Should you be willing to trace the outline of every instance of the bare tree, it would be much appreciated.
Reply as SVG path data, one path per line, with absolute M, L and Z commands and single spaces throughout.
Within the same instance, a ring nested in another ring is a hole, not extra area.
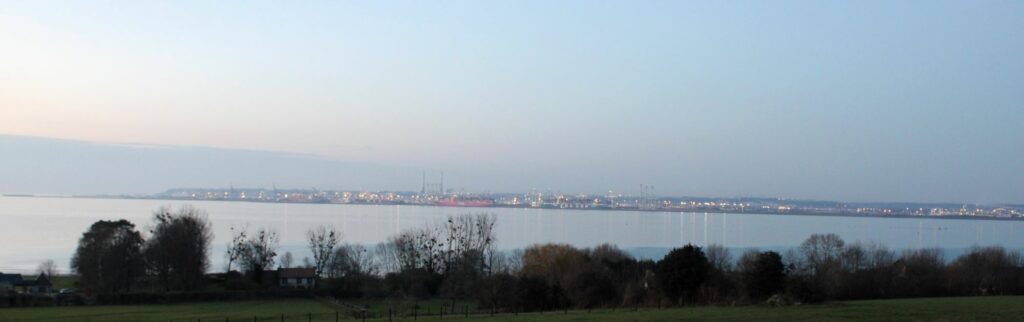
M 394 244 L 392 238 L 385 242 L 378 243 L 374 250 L 377 268 L 380 272 L 385 274 L 399 271 L 401 267 L 397 249 Z
M 573 273 L 587 262 L 586 254 L 582 251 L 568 244 L 541 244 L 531 246 L 525 249 L 521 258 L 522 264 L 521 275 L 539 277 L 544 279 L 548 284 L 555 285 L 571 285 L 574 278 Z
M 394 272 L 418 268 L 422 268 L 430 272 L 436 272 L 440 269 L 437 264 L 442 253 L 440 248 L 444 245 L 436 235 L 434 229 L 426 228 L 407 231 L 392 237 L 377 247 L 378 257 L 385 272 Z
M 228 260 L 226 269 L 229 273 L 232 269 L 232 264 L 236 261 L 241 260 L 246 251 L 247 245 L 247 228 L 236 229 L 233 225 L 230 229 L 232 232 L 232 238 L 227 248 L 226 256 Z
M 404 231 L 397 235 L 391 237 L 385 242 L 377 245 L 374 253 L 379 271 L 385 273 L 416 269 L 421 269 L 427 272 L 447 275 L 452 273 L 477 275 L 495 272 L 494 263 L 501 260 L 495 249 L 496 240 L 493 233 L 495 216 L 482 214 L 480 215 L 464 215 L 448 217 L 446 221 L 440 224 Z
M 45 275 L 48 277 L 52 277 L 57 275 L 57 267 L 55 262 L 51 259 L 48 259 L 41 262 L 37 270 L 40 275 Z
M 464 215 L 448 217 L 444 224 L 404 231 L 396 236 L 389 238 L 387 242 L 378 245 L 376 251 L 377 257 L 384 272 L 392 272 L 411 269 L 421 269 L 433 273 L 447 274 L 453 271 L 487 273 L 493 272 L 492 263 L 498 256 L 495 248 L 496 240 L 493 232 L 495 216 L 482 214 L 480 215 Z
M 473 270 L 485 272 L 489 271 L 490 261 L 495 250 L 495 240 L 493 230 L 496 220 L 493 215 L 483 214 L 476 215 L 465 215 L 449 217 L 446 225 L 447 249 L 445 260 L 446 269 L 458 269 L 452 265 L 465 264 L 471 264 L 477 266 Z M 467 256 L 478 257 L 467 260 Z
M 326 274 L 332 278 L 342 278 L 356 276 L 365 276 L 374 274 L 374 268 L 372 255 L 364 246 L 351 244 L 344 244 L 337 248 L 327 268 Z
M 867 246 L 868 259 L 867 259 L 869 267 L 876 268 L 891 267 L 896 260 L 896 254 L 888 248 L 880 243 L 869 243 Z
M 524 249 L 517 249 L 510 252 L 504 260 L 504 264 L 503 265 L 508 272 L 516 272 L 520 271 L 523 267 L 523 263 Z
M 585 250 L 592 261 L 599 263 L 617 263 L 630 258 L 630 255 L 614 244 L 605 243 L 594 247 L 594 248 Z
M 253 279 L 261 280 L 263 271 L 272 269 L 277 252 L 279 241 L 277 233 L 266 228 L 262 228 L 253 234 L 245 243 L 243 254 L 241 258 L 242 267 L 248 272 L 253 275 Z
M 341 238 L 341 233 L 336 230 L 333 226 L 330 227 L 321 225 L 314 229 L 307 231 L 307 238 L 309 243 L 309 247 L 312 253 L 317 278 L 324 275 L 326 266 L 334 252 L 334 250 Z
M 705 247 L 705 252 L 712 269 L 719 271 L 726 272 L 732 270 L 732 257 L 729 250 L 720 244 L 711 244 Z
M 280 262 L 280 266 L 284 268 L 291 268 L 291 267 L 293 263 L 293 257 L 292 252 L 288 251 L 281 257 Z
M 806 268 L 800 271 L 806 274 L 814 290 L 826 298 L 832 297 L 839 293 L 842 280 L 840 275 L 843 271 L 843 254 L 846 250 L 845 243 L 837 234 L 813 234 L 800 245 L 799 249 L 803 256 Z M 863 256 L 861 250 L 855 250 L 848 256 L 852 265 L 858 265 Z
M 720 301 L 728 297 L 736 285 L 729 277 L 733 268 L 732 261 L 732 256 L 730 250 L 719 244 L 709 244 L 704 249 L 710 269 L 706 280 L 700 288 L 701 295 L 705 301 Z
M 802 243 L 799 248 L 809 266 L 810 273 L 814 275 L 827 275 L 836 269 L 840 268 L 841 262 L 841 256 L 844 249 L 845 242 L 836 234 L 813 234 Z

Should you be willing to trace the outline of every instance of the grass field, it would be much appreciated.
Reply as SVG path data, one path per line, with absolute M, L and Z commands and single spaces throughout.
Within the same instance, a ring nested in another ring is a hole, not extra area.
M 280 300 L 225 302 L 216 302 L 158 305 L 104 306 L 92 306 L 0 309 L 0 321 L 165 321 L 196 321 L 200 319 L 208 321 L 224 321 L 226 317 L 232 321 L 252 321 L 255 316 L 261 321 L 280 321 L 280 316 L 283 312 L 287 321 L 306 321 L 308 313 L 318 314 L 320 321 L 325 321 L 328 316 L 330 321 L 334 321 L 334 309 L 313 300 Z M 300 320 L 298 314 L 303 315 Z
M 1024 296 L 1012 297 L 988 297 L 912 299 L 844 302 L 824 305 L 778 308 L 760 307 L 705 307 L 666 309 L 618 310 L 614 313 L 609 310 L 554 312 L 537 313 L 503 314 L 491 317 L 486 314 L 472 315 L 467 319 L 461 314 L 445 316 L 444 320 L 521 321 L 703 321 L 711 320 L 720 321 L 1024 321 Z M 109 306 L 0 309 L 0 321 L 254 321 L 282 321 L 298 321 L 335 321 L 335 311 L 333 307 L 311 300 L 270 300 L 164 305 Z M 420 321 L 440 321 L 438 316 L 418 316 Z M 342 321 L 356 320 L 342 311 L 339 316 Z M 367 321 L 387 321 L 386 313 L 383 318 L 371 319 Z M 412 320 L 412 316 L 403 316 L 395 320 Z M 372 310 L 381 309 L 383 305 L 371 305 Z

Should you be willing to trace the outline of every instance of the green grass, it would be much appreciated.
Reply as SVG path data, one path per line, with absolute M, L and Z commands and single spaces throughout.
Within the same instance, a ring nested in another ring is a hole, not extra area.
M 779 308 L 761 307 L 705 307 L 662 309 L 618 310 L 614 313 L 609 310 L 556 312 L 536 313 L 504 314 L 493 317 L 485 315 L 470 316 L 469 320 L 501 322 L 506 321 L 616 321 L 794 321 L 1024 321 L 1024 296 L 1005 297 L 945 298 L 857 301 L 818 305 Z M 224 321 L 226 317 L 233 321 L 252 321 L 254 316 L 258 316 L 260 321 L 280 321 L 283 312 L 287 321 L 308 321 L 307 313 L 313 313 L 313 321 L 334 321 L 334 308 L 312 300 L 269 300 L 165 305 L 110 306 L 39 308 L 0 309 L 0 321 L 198 321 Z M 369 303 L 372 310 L 386 310 L 387 303 Z M 461 315 L 447 315 L 444 320 L 468 320 Z M 419 316 L 419 321 L 440 321 L 438 317 Z M 434 313 L 441 301 L 429 301 L 419 305 L 434 305 Z M 342 311 L 341 320 L 351 321 L 355 319 Z M 411 317 L 403 316 L 400 320 L 411 321 Z M 379 321 L 387 321 L 386 314 L 384 319 L 367 319 Z
M 428 312 L 431 314 L 438 314 L 442 306 L 446 306 L 446 311 L 449 311 L 453 301 L 436 299 L 434 300 L 362 300 L 346 301 L 345 303 L 365 308 L 370 311 L 375 312 L 385 312 L 389 309 L 393 309 L 402 312 L 402 315 L 410 314 L 414 306 L 418 306 L 420 314 Z M 476 302 L 466 301 L 460 301 L 456 300 L 455 305 L 458 312 L 463 313 L 466 307 L 472 310 L 476 309 Z
M 227 302 L 215 302 L 157 305 L 103 306 L 56 307 L 0 309 L 0 321 L 164 321 L 196 321 L 200 319 L 207 321 L 224 321 L 226 317 L 233 321 L 253 321 L 253 317 L 258 317 L 259 321 L 280 321 L 282 313 L 288 321 L 306 321 L 308 313 L 317 314 L 320 321 L 334 320 L 334 309 L 313 300 L 297 299 L 285 299 L 283 300 L 262 300 Z
M 542 316 L 532 312 L 527 319 L 521 313 L 518 319 L 507 321 L 542 321 L 546 322 L 563 321 L 703 321 L 1024 321 L 1024 296 L 1016 297 L 1000 297 L 948 298 L 857 301 L 820 305 L 778 308 L 760 307 L 707 307 L 683 308 L 659 310 L 655 309 L 642 309 L 638 312 L 621 312 L 613 313 L 605 311 L 591 313 L 570 311 L 568 315 L 550 312 Z

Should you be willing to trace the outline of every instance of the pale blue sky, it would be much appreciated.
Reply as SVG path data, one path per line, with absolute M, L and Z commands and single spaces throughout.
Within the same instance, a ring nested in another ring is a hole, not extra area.
M 1024 2 L 1018 1 L 538 1 L 392 2 L 118 1 L 106 2 L 0 1 L 0 133 L 91 141 L 209 147 L 309 154 L 323 159 L 409 169 L 443 169 L 470 190 L 523 191 L 536 188 L 570 192 L 631 191 L 642 183 L 655 185 L 659 193 L 707 196 L 768 196 L 873 201 L 1024 202 Z M 355 184 L 325 176 L 321 187 L 418 188 L 418 176 L 407 187 L 366 178 Z M 234 182 L 262 181 L 257 174 Z

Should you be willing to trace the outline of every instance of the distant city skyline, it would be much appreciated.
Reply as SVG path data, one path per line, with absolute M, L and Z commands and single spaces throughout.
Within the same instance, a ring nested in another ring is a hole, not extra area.
M 643 186 L 639 194 L 630 194 L 619 191 L 591 194 L 578 194 L 544 191 L 485 193 L 470 191 L 447 191 L 422 189 L 422 192 L 402 191 L 370 191 L 322 189 L 248 188 L 231 187 L 227 188 L 173 188 L 156 194 L 132 196 L 104 196 L 108 198 L 215 201 L 290 203 L 395 205 L 485 208 L 533 208 L 537 209 L 618 210 L 675 212 L 787 214 L 895 217 L 987 218 L 994 219 L 1024 219 L 1024 205 L 1012 204 L 979 205 L 973 204 L 931 203 L 862 203 L 837 200 L 805 200 L 785 198 L 667 196 L 654 194 L 652 187 Z
M 451 187 L 479 191 L 555 190 L 570 193 L 637 189 L 639 184 L 655 185 L 658 194 L 697 196 L 755 196 L 821 200 L 980 203 L 1024 203 L 1024 38 L 1024 1 L 904 1 L 693 2 L 689 1 L 607 2 L 574 1 L 326 2 L 73 2 L 0 1 L 0 193 L 48 193 L 65 194 L 150 193 L 177 186 L 235 185 L 419 190 L 421 170 L 444 171 Z
M 150 195 L 178 188 L 221 189 L 232 187 L 243 189 L 253 188 L 290 190 L 297 189 L 316 189 L 327 190 L 417 192 L 423 188 L 423 174 L 427 174 L 429 189 L 437 189 L 442 172 L 445 177 L 445 189 L 454 192 L 485 193 L 523 193 L 533 191 L 549 193 L 602 195 L 610 191 L 626 196 L 641 196 L 640 184 L 650 189 L 644 193 L 662 197 L 732 198 L 772 198 L 863 203 L 940 203 L 963 204 L 1022 204 L 1018 201 L 913 200 L 828 198 L 771 194 L 717 195 L 699 192 L 693 193 L 666 191 L 646 183 L 629 183 L 593 189 L 578 186 L 574 189 L 563 187 L 530 185 L 527 178 L 515 182 L 521 186 L 490 182 L 458 169 L 427 169 L 352 162 L 342 162 L 311 155 L 246 150 L 91 142 L 20 136 L 0 135 L 0 150 L 11 152 L 0 164 L 0 194 L 115 195 Z M 76 162 L 64 162 L 67 157 L 73 158 Z

